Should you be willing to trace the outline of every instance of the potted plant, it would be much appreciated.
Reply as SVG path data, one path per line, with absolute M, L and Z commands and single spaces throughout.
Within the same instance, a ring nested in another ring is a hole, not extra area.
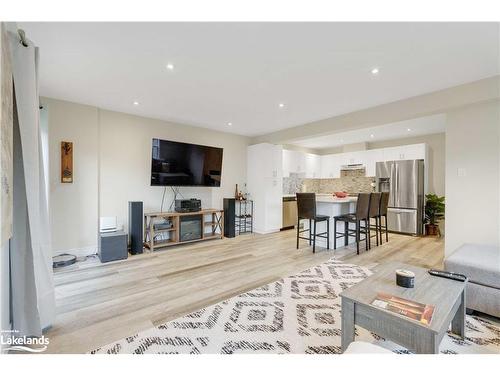
M 425 221 L 424 219 L 425 227 L 425 235 L 436 235 L 440 234 L 439 228 L 438 224 L 440 220 L 444 218 L 445 210 L 445 197 L 440 197 L 434 194 L 428 194 L 424 197 L 426 198 L 425 209 Z

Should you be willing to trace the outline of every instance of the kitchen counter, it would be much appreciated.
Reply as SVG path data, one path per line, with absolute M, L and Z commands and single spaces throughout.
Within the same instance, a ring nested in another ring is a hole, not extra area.
M 347 196 L 349 197 L 343 198 L 338 198 L 333 196 L 333 194 L 321 193 L 317 193 L 316 196 L 316 200 L 317 202 L 328 203 L 350 203 L 355 202 L 357 201 L 357 197 Z M 283 194 L 283 198 L 294 198 L 297 196 L 294 194 Z
M 317 203 L 317 208 L 316 210 L 318 215 L 326 215 L 330 217 L 329 223 L 330 227 L 330 249 L 334 249 L 334 238 L 335 234 L 334 221 L 334 217 L 337 216 L 355 212 L 357 197 L 336 198 L 330 194 L 322 196 L 318 194 L 316 199 Z M 326 231 L 326 227 L 325 223 L 317 223 L 317 232 L 320 233 Z M 316 241 L 317 246 L 326 247 L 326 239 L 317 238 Z M 344 232 L 344 222 L 337 222 L 337 232 Z M 339 248 L 344 246 L 344 238 L 337 239 L 337 247 Z M 348 237 L 348 244 L 355 243 L 355 237 Z M 308 228 L 309 223 L 308 220 L 303 220 L 304 225 L 304 229 Z
M 328 196 L 317 196 L 316 200 L 318 204 L 319 203 L 353 203 L 357 202 L 357 197 L 353 197 L 339 198 L 330 195 Z

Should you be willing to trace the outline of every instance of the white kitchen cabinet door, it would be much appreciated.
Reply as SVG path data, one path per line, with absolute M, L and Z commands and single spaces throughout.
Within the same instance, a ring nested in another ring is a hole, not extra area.
M 376 175 L 376 163 L 380 161 L 383 161 L 384 159 L 383 151 L 378 149 L 374 149 L 376 150 L 371 150 L 365 151 L 365 158 L 364 162 L 365 168 L 365 175 L 368 177 L 375 177 Z
M 341 166 L 345 166 L 353 163 L 350 162 L 354 160 L 351 155 L 352 153 L 348 152 L 350 153 L 344 153 L 340 154 L 337 156 L 338 162 L 340 165 Z
M 340 168 L 342 160 L 340 156 L 332 154 L 333 155 L 325 155 L 321 156 L 321 178 L 340 178 Z
M 396 147 L 386 148 L 383 149 L 384 157 L 385 161 L 398 160 L 404 160 L 425 159 L 426 155 L 426 144 L 415 144 L 411 145 L 401 146 Z
M 404 146 L 397 146 L 399 147 L 394 147 L 386 148 L 382 149 L 383 153 L 384 161 L 403 160 L 405 159 L 405 151 Z
M 404 146 L 404 153 L 405 159 L 409 160 L 420 159 L 425 159 L 426 155 L 426 145 L 427 144 L 424 143 L 420 144 L 416 144 Z
M 308 178 L 320 178 L 321 174 L 321 158 L 319 155 L 311 154 L 305 154 L 305 177 Z
M 320 155 L 313 155 L 314 165 L 313 178 L 320 178 L 321 174 L 321 159 Z
M 282 152 L 282 163 L 283 177 L 289 177 L 290 172 L 294 173 L 293 172 L 293 168 L 295 168 L 295 160 L 294 162 L 295 155 L 293 151 L 288 150 L 284 149 Z
M 306 165 L 307 161 L 306 160 L 306 154 L 302 152 L 290 150 L 283 150 L 282 154 L 283 156 L 283 177 L 289 177 L 291 173 L 298 173 L 305 174 L 307 166 Z
M 275 145 L 272 149 L 271 151 L 272 155 L 272 166 L 271 177 L 274 178 L 282 178 L 283 176 L 283 151 L 282 146 L 278 145 Z
M 301 174 L 305 176 L 305 175 L 307 168 L 307 154 L 302 152 L 296 151 L 294 151 L 296 155 L 295 162 L 296 160 L 295 173 Z
M 247 175 L 253 179 L 257 178 L 280 178 L 283 176 L 282 167 L 283 165 L 282 146 L 262 143 L 262 144 L 252 145 L 247 148 Z
M 339 154 L 340 155 L 341 165 L 363 164 L 365 163 L 365 155 L 366 151 L 357 151 L 355 152 L 351 152 Z

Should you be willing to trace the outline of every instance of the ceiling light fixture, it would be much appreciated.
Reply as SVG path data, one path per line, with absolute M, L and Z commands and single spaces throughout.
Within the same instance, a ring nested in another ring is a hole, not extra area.
M 134 101 L 133 104 L 134 106 L 138 106 L 140 103 L 138 101 Z
M 376 68 L 376 67 L 371 70 L 372 75 L 377 75 L 379 72 L 379 68 Z
M 413 130 L 410 128 L 408 128 L 407 131 L 410 132 Z
M 370 138 L 374 138 L 374 134 L 370 134 Z
M 172 63 L 168 63 L 166 66 L 167 69 L 172 71 L 174 69 L 174 65 Z
M 230 122 L 227 123 L 228 126 L 232 126 L 232 123 Z
M 279 108 L 284 108 L 285 106 L 285 104 L 283 103 L 279 103 Z

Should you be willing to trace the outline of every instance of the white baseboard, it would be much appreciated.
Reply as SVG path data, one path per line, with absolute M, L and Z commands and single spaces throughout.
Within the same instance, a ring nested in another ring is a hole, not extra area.
M 261 234 L 266 234 L 275 233 L 280 231 L 280 229 L 276 229 L 263 231 L 262 230 L 254 229 L 254 233 Z
M 69 254 L 74 255 L 78 257 L 83 257 L 85 256 L 97 254 L 97 246 L 86 246 L 88 247 L 77 248 L 64 250 L 54 251 L 53 256 L 59 255 L 62 254 Z

